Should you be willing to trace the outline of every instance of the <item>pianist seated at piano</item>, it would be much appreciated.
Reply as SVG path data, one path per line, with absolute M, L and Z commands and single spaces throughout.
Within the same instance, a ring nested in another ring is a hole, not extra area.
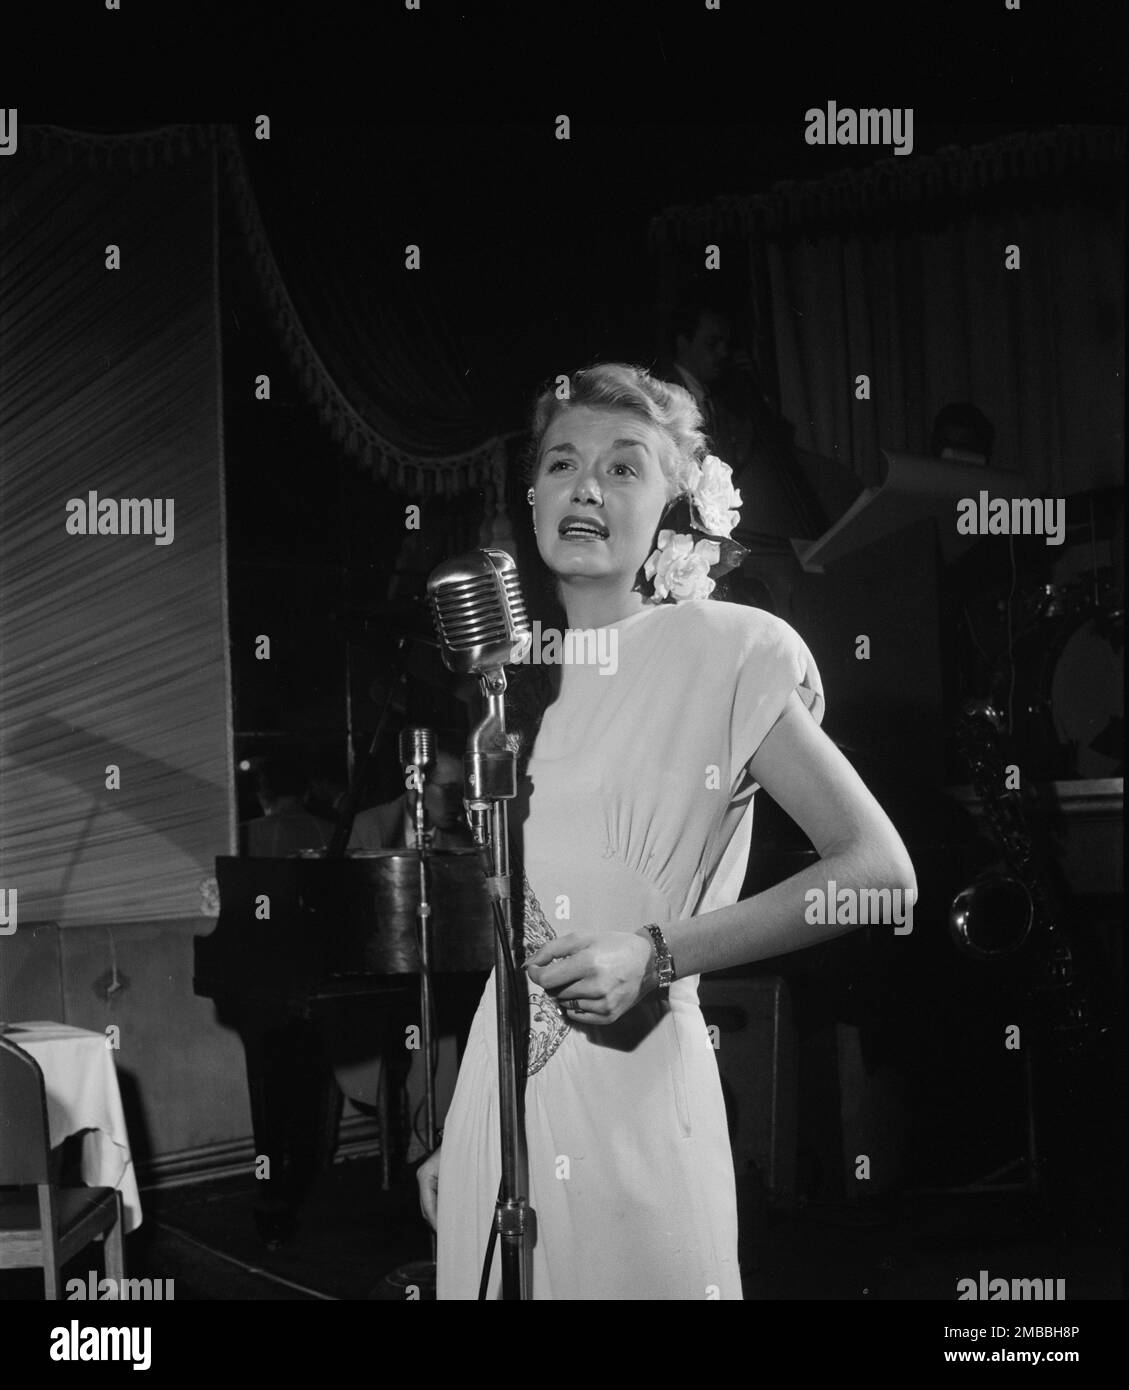
M 308 778 L 298 764 L 285 756 L 271 755 L 262 761 L 256 773 L 256 788 L 263 815 L 244 822 L 241 827 L 241 852 L 248 857 L 285 857 L 306 850 L 324 850 L 332 839 L 333 827 L 331 822 L 310 813 L 302 803 L 308 789 Z
M 436 749 L 436 760 L 424 782 L 425 823 L 431 849 L 439 851 L 473 848 L 473 840 L 467 827 L 463 803 L 464 777 L 461 758 L 440 744 Z M 415 804 L 419 793 L 413 790 L 407 790 L 398 797 L 356 815 L 348 847 L 349 851 L 403 848 L 415 848 Z

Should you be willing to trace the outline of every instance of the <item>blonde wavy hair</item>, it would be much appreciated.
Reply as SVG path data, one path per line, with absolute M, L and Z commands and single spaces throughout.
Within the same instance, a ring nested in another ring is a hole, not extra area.
M 664 441 L 659 460 L 668 481 L 670 502 L 687 491 L 694 464 L 700 463 L 710 450 L 702 429 L 703 419 L 693 396 L 683 387 L 661 381 L 639 366 L 621 363 L 602 363 L 574 372 L 569 378 L 569 395 L 561 400 L 556 385 L 545 387 L 534 401 L 530 429 L 531 439 L 525 467 L 527 482 L 533 482 L 539 466 L 543 437 L 557 416 L 566 410 L 580 406 L 596 409 L 625 411 L 656 427 Z

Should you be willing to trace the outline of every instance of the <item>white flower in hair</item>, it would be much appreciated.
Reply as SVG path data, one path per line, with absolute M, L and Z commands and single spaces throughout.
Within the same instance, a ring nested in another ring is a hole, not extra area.
M 709 597 L 716 584 L 709 576 L 709 569 L 720 561 L 720 547 L 716 541 L 700 540 L 695 545 L 691 536 L 664 529 L 659 532 L 656 549 L 646 561 L 644 571 L 646 578 L 653 581 L 654 592 L 652 602 L 659 603 L 671 596 L 676 602 Z
M 740 518 L 737 509 L 743 504 L 740 492 L 732 486 L 732 468 L 717 457 L 709 454 L 698 468 L 698 474 L 688 489 L 689 493 L 692 519 L 697 527 L 708 534 L 729 537 Z

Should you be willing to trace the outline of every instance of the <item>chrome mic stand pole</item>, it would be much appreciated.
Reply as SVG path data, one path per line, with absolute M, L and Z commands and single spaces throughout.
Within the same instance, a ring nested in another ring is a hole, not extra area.
M 426 809 L 425 799 L 427 755 L 418 741 L 406 752 L 401 734 L 401 760 L 409 765 L 414 777 L 413 838 L 418 867 L 417 944 L 419 963 L 420 987 L 421 1042 L 424 1059 L 424 1077 L 426 1120 L 426 1146 L 429 1154 L 437 1148 L 437 1135 L 433 1054 L 434 1022 L 431 974 L 432 944 L 430 895 L 430 851 L 427 844 Z M 433 1230 L 430 1236 L 430 1261 L 413 1261 L 399 1267 L 384 1281 L 384 1285 L 407 1290 L 429 1288 L 434 1297 L 436 1260 L 436 1236 Z M 410 730 L 411 734 L 418 736 L 424 731 Z M 384 1297 L 374 1291 L 369 1297 Z M 414 1111 L 410 1125 L 414 1131 Z
M 480 681 L 487 705 L 486 715 L 470 736 L 465 762 L 467 788 L 466 809 L 469 824 L 480 853 L 495 918 L 495 979 L 502 1180 L 495 1207 L 494 1231 L 501 1237 L 502 1297 L 506 1300 L 528 1300 L 530 1292 L 530 1252 L 533 1214 L 528 1207 L 527 1160 L 521 1098 L 518 1093 L 515 1048 L 516 1003 L 514 995 L 507 801 L 517 796 L 516 755 L 506 742 L 504 715 L 505 674 L 501 669 L 481 673 Z
M 425 799 L 426 774 L 423 767 L 416 766 L 416 798 L 414 812 L 414 834 L 418 868 L 418 895 L 417 914 L 420 985 L 421 1041 L 424 1065 L 426 1152 L 433 1153 L 437 1145 L 437 1133 L 433 1055 L 434 1024 L 431 973 L 431 909 L 429 895 L 429 851 L 426 844 Z M 432 1263 L 436 1258 L 436 1236 L 433 1230 L 430 1239 Z
M 424 1058 L 426 1141 L 427 1152 L 433 1152 L 437 1145 L 437 1131 L 433 1064 L 433 1002 L 431 978 L 431 909 L 429 897 L 429 852 L 426 841 L 424 790 L 427 779 L 423 768 L 416 767 L 416 797 L 414 819 L 415 849 L 417 857 L 419 889 L 417 911 L 420 979 L 421 1041 Z

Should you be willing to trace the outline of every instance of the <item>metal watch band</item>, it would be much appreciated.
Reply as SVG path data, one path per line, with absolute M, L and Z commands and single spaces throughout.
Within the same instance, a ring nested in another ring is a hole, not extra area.
M 675 977 L 674 962 L 660 927 L 654 923 L 646 925 L 646 929 L 650 935 L 654 944 L 656 953 L 656 965 L 659 979 L 658 988 L 659 993 L 664 996 L 668 993 L 670 985 Z

